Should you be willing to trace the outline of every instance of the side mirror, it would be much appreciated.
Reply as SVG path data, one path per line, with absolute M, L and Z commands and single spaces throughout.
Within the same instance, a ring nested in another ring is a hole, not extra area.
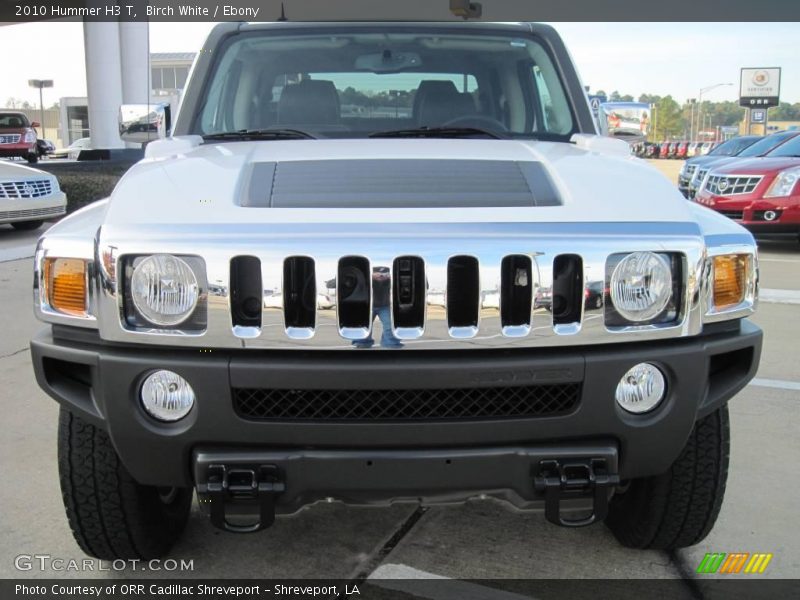
M 36 128 L 40 127 L 40 123 L 35 121 L 34 121 L 30 123 L 30 127 L 35 128 Z
M 134 104 L 121 106 L 119 116 L 119 134 L 121 139 L 126 142 L 144 144 L 159 139 L 163 139 L 169 136 L 171 125 L 171 117 L 170 106 L 167 102 L 160 104 Z

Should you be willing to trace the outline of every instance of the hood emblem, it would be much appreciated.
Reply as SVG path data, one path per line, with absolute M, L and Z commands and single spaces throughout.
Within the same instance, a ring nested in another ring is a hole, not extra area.
M 31 185 L 29 184 L 25 184 L 22 189 L 23 193 L 28 196 L 32 196 L 35 192 L 35 188 Z
M 720 192 L 723 192 L 727 190 L 728 186 L 728 182 L 726 179 L 722 179 L 718 184 L 718 188 Z

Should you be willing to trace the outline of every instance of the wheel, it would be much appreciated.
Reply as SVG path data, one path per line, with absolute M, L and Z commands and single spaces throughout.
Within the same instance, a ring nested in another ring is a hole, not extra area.
M 595 299 L 594 304 L 594 308 L 597 309 L 601 308 L 602 306 L 602 296 L 600 296 L 598 295 Z
M 705 538 L 716 521 L 724 496 L 729 460 L 729 417 L 726 405 L 696 423 L 682 452 L 666 473 L 657 476 L 631 480 L 628 489 L 612 498 L 606 524 L 621 544 L 632 548 L 670 550 L 694 545 Z
M 164 555 L 180 536 L 187 522 L 192 498 L 192 488 L 163 488 L 141 485 L 134 480 L 122 464 L 106 432 L 62 408 L 59 417 L 58 448 L 58 463 L 63 502 L 74 538 L 84 552 L 99 559 L 150 559 Z
M 15 229 L 23 231 L 33 230 L 37 229 L 42 226 L 44 220 L 36 220 L 32 221 L 26 221 L 16 222 L 10 223 Z
M 37 154 L 35 153 L 31 153 L 26 156 L 26 158 L 29 164 L 33 164 L 37 163 L 39 158 Z

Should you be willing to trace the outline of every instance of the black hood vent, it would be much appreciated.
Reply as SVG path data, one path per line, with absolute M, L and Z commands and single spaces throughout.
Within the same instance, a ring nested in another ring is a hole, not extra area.
M 561 205 L 561 200 L 547 172 L 540 162 L 528 161 L 405 159 L 339 159 L 254 163 L 244 186 L 241 205 L 247 207 L 304 208 L 524 207 Z

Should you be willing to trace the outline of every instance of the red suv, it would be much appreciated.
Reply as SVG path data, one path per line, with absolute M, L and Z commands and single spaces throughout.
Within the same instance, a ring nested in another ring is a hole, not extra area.
M 0 112 L 0 157 L 23 157 L 30 163 L 37 163 L 38 155 L 36 143 L 37 135 L 34 128 L 40 125 L 36 122 L 29 122 L 27 116 L 20 112 Z
M 762 157 L 730 163 L 711 169 L 695 198 L 696 202 L 707 206 L 739 222 L 754 233 L 800 233 L 800 136 L 796 136 Z

